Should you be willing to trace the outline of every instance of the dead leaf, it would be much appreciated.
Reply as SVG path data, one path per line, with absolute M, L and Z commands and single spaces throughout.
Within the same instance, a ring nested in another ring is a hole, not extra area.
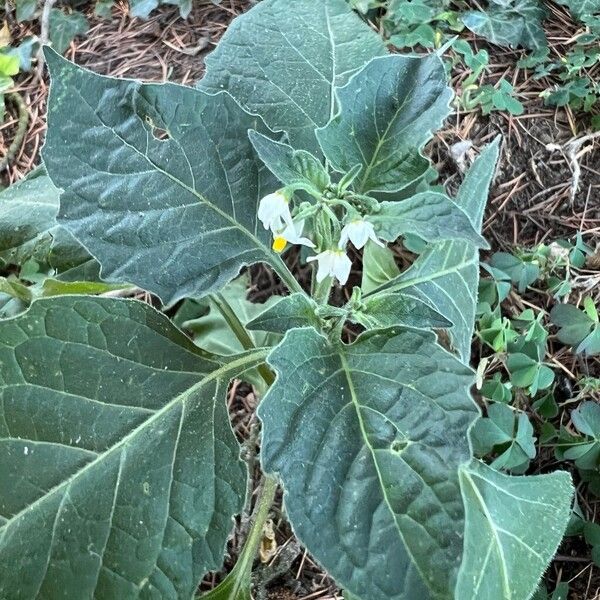
M 266 521 L 263 529 L 263 533 L 261 541 L 259 553 L 261 562 L 264 564 L 268 563 L 275 555 L 277 550 L 277 543 L 275 539 L 275 534 L 273 526 L 273 521 L 270 519 Z
M 12 39 L 11 35 L 10 30 L 6 21 L 5 20 L 1 29 L 0 27 L 0 48 L 2 48 L 10 46 Z

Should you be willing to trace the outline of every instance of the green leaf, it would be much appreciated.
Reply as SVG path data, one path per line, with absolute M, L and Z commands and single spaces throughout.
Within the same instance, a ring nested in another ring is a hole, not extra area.
M 534 592 L 540 579 L 557 549 L 565 530 L 570 516 L 573 487 L 568 473 L 559 471 L 551 474 L 515 477 L 499 473 L 476 460 L 460 469 L 460 479 L 465 508 L 465 533 L 464 554 L 454 598 L 462 600 L 496 600 L 500 598 L 519 600 L 529 598 Z
M 594 401 L 585 401 L 577 408 L 571 412 L 571 419 L 578 431 L 589 437 L 584 441 L 577 441 L 572 447 L 568 448 L 564 451 L 564 458 L 575 461 L 576 466 L 581 469 L 593 469 L 597 470 L 600 463 L 600 408 Z
M 266 472 L 279 474 L 286 490 L 285 506 L 296 535 L 341 586 L 357 596 L 371 600 L 404 600 L 429 597 L 415 570 L 415 566 L 436 597 L 449 598 L 462 548 L 462 508 L 456 475 L 458 466 L 471 456 L 465 432 L 479 412 L 468 393 L 474 377 L 472 371 L 435 343 L 435 335 L 424 330 L 394 328 L 362 334 L 353 345 L 332 345 L 313 329 L 291 329 L 267 360 L 277 373 L 277 380 L 257 409 L 263 424 L 262 463 Z M 443 372 L 443 377 L 431 376 Z
M 354 310 L 348 318 L 353 322 L 358 323 L 369 329 L 383 328 L 400 325 L 421 328 L 446 328 L 451 327 L 452 323 L 422 301 L 407 294 L 382 292 L 369 297 L 364 300 L 364 307 L 360 310 Z
M 393 251 L 389 248 L 380 246 L 369 240 L 366 245 L 363 251 L 362 264 L 362 273 L 361 288 L 362 292 L 366 294 L 371 292 L 382 286 L 399 275 L 400 271 L 396 264 Z
M 20 60 L 18 56 L 0 53 L 0 76 L 6 77 L 10 77 L 19 74 Z
M 454 324 L 449 331 L 453 344 L 461 358 L 468 362 L 470 351 L 477 301 L 477 290 L 479 278 L 479 258 L 477 249 L 472 243 L 461 241 L 448 241 L 429 246 L 417 259 L 414 264 L 397 278 L 378 288 L 407 293 L 422 300 Z M 480 231 L 488 192 L 494 173 L 499 150 L 499 138 L 485 148 L 467 173 L 455 201 L 468 215 L 475 230 Z
M 372 58 L 387 53 L 380 37 L 352 11 L 345 0 L 296 0 L 292 3 L 287 0 L 264 0 L 248 12 L 235 19 L 228 28 L 216 49 L 205 59 L 206 75 L 199 85 L 201 89 L 212 92 L 228 90 L 247 111 L 260 115 L 271 129 L 278 131 L 285 130 L 289 135 L 289 143 L 296 149 L 304 149 L 319 157 L 321 152 L 315 136 L 315 128 L 324 126 L 336 112 L 335 88 L 346 84 L 353 74 Z
M 475 454 L 482 457 L 495 451 L 500 455 L 492 462 L 492 467 L 496 469 L 523 470 L 536 455 L 535 440 L 532 427 L 526 415 L 522 414 L 516 415 L 506 404 L 494 404 L 488 407 L 488 416 L 477 421 L 471 431 L 471 437 Z
M 330 184 L 329 175 L 320 161 L 309 152 L 302 150 L 295 151 L 291 146 L 280 142 L 274 141 L 267 137 L 254 131 L 249 131 L 249 137 L 260 158 L 271 172 L 287 187 L 295 190 L 302 189 L 319 199 Z
M 499 373 L 495 373 L 492 379 L 484 381 L 481 387 L 481 395 L 495 402 L 500 402 L 508 405 L 512 400 L 512 387 L 508 382 L 503 382 Z
M 585 353 L 589 355 L 600 353 L 600 324 L 585 311 L 583 311 L 572 305 L 566 304 L 558 304 L 552 310 L 550 314 L 550 318 L 553 323 L 559 327 L 557 337 L 563 343 L 574 347 L 577 353 Z
M 512 353 L 508 356 L 507 365 L 513 385 L 522 388 L 528 388 L 530 394 L 533 396 L 540 390 L 547 389 L 554 382 L 554 372 L 540 361 L 534 359 L 523 353 Z
M 192 0 L 129 0 L 130 10 L 131 17 L 138 17 L 142 19 L 146 19 L 152 11 L 160 5 L 175 5 L 179 7 L 179 14 L 183 19 L 187 19 L 192 9 Z M 220 0 L 211 0 L 213 4 L 220 4 Z
M 316 315 L 317 306 L 315 302 L 305 294 L 300 293 L 296 293 L 282 298 L 276 298 L 276 302 L 266 309 L 262 306 L 263 310 L 260 314 L 247 323 L 246 327 L 250 330 L 266 331 L 281 334 L 285 334 L 289 329 L 310 326 L 319 327 L 321 323 L 319 319 Z
M 59 207 L 59 192 L 52 183 L 49 177 L 42 173 L 34 172 L 31 176 L 11 186 L 0 193 L 0 263 L 20 266 L 32 258 L 38 262 L 44 262 L 58 271 L 63 271 L 77 266 L 91 259 L 87 252 L 70 234 L 57 224 L 56 218 Z
M 547 14 L 546 10 L 538 0 L 512 0 L 506 3 L 491 1 L 485 11 L 468 11 L 461 14 L 461 19 L 467 28 L 494 44 L 512 47 L 523 47 L 533 50 L 537 50 L 546 46 L 547 42 L 542 23 Z
M 20 23 L 24 21 L 28 21 L 32 19 L 36 11 L 37 7 L 37 0 L 15 0 L 16 14 L 17 21 Z
M 63 189 L 59 222 L 69 229 L 101 263 L 103 277 L 110 281 L 130 282 L 158 295 L 167 303 L 188 296 L 195 296 L 217 290 L 238 274 L 243 265 L 260 261 L 280 264 L 280 258 L 264 243 L 267 234 L 257 220 L 257 206 L 261 197 L 275 189 L 276 183 L 258 158 L 247 136 L 248 129 L 260 129 L 259 118 L 248 115 L 226 94 L 209 95 L 197 90 L 171 84 L 148 84 L 99 76 L 47 52 L 52 81 L 49 103 L 49 128 L 43 154 L 46 167 L 55 185 Z M 156 139 L 164 133 L 167 139 Z
M 540 268 L 539 263 L 531 260 L 527 260 L 528 257 L 521 257 L 511 254 L 503 252 L 496 252 L 491 257 L 489 263 L 493 268 L 498 269 L 510 276 L 512 282 L 517 285 L 519 293 L 523 293 L 529 285 L 533 284 L 540 276 Z
M 229 421 L 224 397 L 230 378 L 264 359 L 264 350 L 233 358 L 224 366 L 195 346 L 162 315 L 149 306 L 137 301 L 68 296 L 35 302 L 24 315 L 0 323 L 0 480 L 0 596 L 10 598 L 59 597 L 120 599 L 141 595 L 172 599 L 191 597 L 204 573 L 221 567 L 224 545 L 232 527 L 232 516 L 243 508 L 246 474 Z
M 449 332 L 454 346 L 463 360 L 467 361 L 470 354 L 471 336 L 475 314 L 479 261 L 475 247 L 467 242 L 445 242 L 428 247 L 413 264 L 397 278 L 378 289 L 409 294 L 425 302 L 454 324 Z
M 423 176 L 429 167 L 429 161 L 419 153 L 450 112 L 451 89 L 446 84 L 446 77 L 442 61 L 435 55 L 423 58 L 394 55 L 374 59 L 352 78 L 348 84 L 337 92 L 340 110 L 324 128 L 317 130 L 317 137 L 325 155 L 336 170 L 345 173 L 358 163 L 364 168 L 354 183 L 357 192 L 366 193 L 370 191 L 395 192 L 402 190 Z
M 436 242 L 446 240 L 459 239 L 471 242 L 480 247 L 489 247 L 485 239 L 475 231 L 467 214 L 454 202 L 444 194 L 432 192 L 424 192 L 399 202 L 382 202 L 378 212 L 369 216 L 369 220 L 374 226 L 378 236 L 387 241 L 392 242 L 402 235 L 409 233 L 418 236 L 427 242 Z
M 600 12 L 600 0 L 557 0 L 558 3 L 567 6 L 572 14 L 579 19 L 583 20 L 587 17 L 598 15 Z
M 68 13 L 60 9 L 53 8 L 50 12 L 49 23 L 49 37 L 53 49 L 61 55 L 65 52 L 75 37 L 87 33 L 89 26 L 88 22 L 84 15 L 76 11 Z

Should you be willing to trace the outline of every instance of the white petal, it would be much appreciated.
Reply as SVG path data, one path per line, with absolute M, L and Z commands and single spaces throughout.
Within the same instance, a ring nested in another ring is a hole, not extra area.
M 297 223 L 292 223 L 292 225 L 286 225 L 282 230 L 277 232 L 277 235 L 284 238 L 288 242 L 292 244 L 299 244 L 314 248 L 315 246 L 311 240 L 305 237 L 301 237 L 304 225 L 304 221 L 300 221 Z
M 292 219 L 288 203 L 285 195 L 281 192 L 276 192 L 263 197 L 260 202 L 257 213 L 258 218 L 262 222 L 265 229 L 270 229 L 276 233 L 276 230 L 292 224 Z
M 332 275 L 332 267 L 334 255 L 332 251 L 328 250 L 323 252 L 322 252 L 315 256 L 308 257 L 307 262 L 317 261 L 318 266 L 316 278 L 318 283 L 322 282 L 328 276 Z
M 352 265 L 352 263 L 348 256 L 343 252 L 336 252 L 332 266 L 332 273 L 338 280 L 343 286 L 347 281 L 349 277 Z
M 371 223 L 362 219 L 356 219 L 346 224 L 342 230 L 339 246 L 344 248 L 349 239 L 357 249 L 363 248 L 369 239 L 373 237 L 376 239 L 373 226 Z
M 369 237 L 369 225 L 372 230 L 372 225 L 364 221 L 361 221 L 352 225 L 355 225 L 350 229 L 349 234 L 350 239 L 355 247 L 360 250 L 366 243 Z
M 349 240 L 349 235 L 348 230 L 350 226 L 350 224 L 346 224 L 342 229 L 340 237 L 339 246 L 340 248 L 344 248 L 347 244 Z

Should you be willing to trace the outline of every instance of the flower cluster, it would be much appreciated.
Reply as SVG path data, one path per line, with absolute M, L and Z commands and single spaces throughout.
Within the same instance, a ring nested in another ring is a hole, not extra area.
M 343 285 L 348 281 L 352 263 L 345 250 L 349 241 L 358 249 L 363 248 L 370 239 L 378 245 L 385 246 L 377 237 L 372 223 L 360 216 L 355 216 L 344 224 L 341 230 L 338 243 L 331 248 L 327 248 L 315 255 L 308 258 L 308 262 L 317 261 L 317 283 L 328 277 L 335 277 Z M 272 249 L 279 253 L 283 251 L 288 243 L 303 245 L 312 248 L 316 247 L 315 243 L 307 237 L 302 237 L 304 226 L 304 219 L 300 218 L 294 221 L 290 207 L 290 198 L 285 190 L 280 190 L 262 198 L 258 210 L 258 217 L 265 229 L 270 229 L 273 235 Z

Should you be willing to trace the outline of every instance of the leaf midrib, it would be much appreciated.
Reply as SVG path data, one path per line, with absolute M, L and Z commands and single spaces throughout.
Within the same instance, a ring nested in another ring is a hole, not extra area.
M 504 593 L 503 597 L 508 599 L 513 598 L 510 589 L 509 578 L 503 548 L 500 540 L 497 534 L 495 527 L 493 527 L 494 522 L 485 502 L 473 480 L 473 478 L 463 469 L 462 473 L 468 482 L 478 503 L 479 504 L 489 526 L 492 537 L 491 543 L 492 543 L 496 546 L 496 550 L 500 560 L 501 566 L 501 570 L 502 584 Z
M 375 455 L 375 450 L 369 441 L 361 411 L 361 406 L 356 394 L 350 368 L 345 354 L 340 350 L 339 355 L 343 371 L 346 377 L 349 388 L 352 403 L 354 406 L 364 442 L 369 449 L 376 472 L 383 498 L 394 523 L 395 528 L 412 563 L 421 575 L 423 581 L 427 581 L 427 577 L 422 571 L 419 565 L 413 555 L 400 528 L 386 492 L 386 489 L 378 462 Z
M 241 368 L 254 363 L 261 363 L 269 353 L 270 349 L 261 348 L 245 354 L 240 358 L 231 362 L 207 375 L 201 380 L 168 402 L 153 414 L 149 418 L 133 429 L 111 447 L 98 454 L 97 458 L 91 461 L 65 479 L 17 513 L 0 526 L 0 545 L 9 527 L 31 510 L 62 488 L 69 485 L 86 471 L 102 461 L 113 452 L 125 446 L 127 442 L 148 426 L 160 418 L 180 402 L 184 402 L 191 395 L 197 392 L 212 381 L 233 376 Z
M 265 256 L 266 262 L 272 263 L 271 258 L 271 253 L 265 244 L 254 235 L 250 230 L 243 226 L 232 216 L 210 201 L 199 192 L 163 169 L 153 162 L 150 157 L 142 152 L 137 148 L 126 140 L 111 126 L 103 121 L 98 113 L 82 94 L 80 88 L 75 88 L 76 93 L 82 101 L 90 110 L 101 125 L 107 129 L 126 147 L 130 149 L 145 160 L 156 172 L 161 174 L 198 199 L 197 205 L 205 205 L 232 224 L 236 229 L 240 231 L 252 241 Z M 222 94 L 235 101 L 227 92 L 219 92 Z M 234 209 L 234 200 L 230 194 L 233 211 Z M 198 93 L 210 96 L 199 90 L 197 90 Z M 242 107 L 239 108 L 246 113 Z

